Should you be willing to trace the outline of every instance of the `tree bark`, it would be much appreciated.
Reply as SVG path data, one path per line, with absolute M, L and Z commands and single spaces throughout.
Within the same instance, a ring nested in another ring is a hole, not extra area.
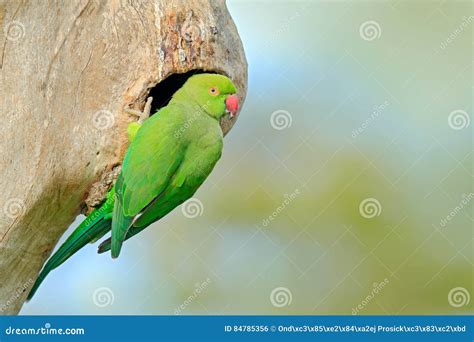
M 90 210 L 101 203 L 117 174 L 127 145 L 126 128 L 129 122 L 136 119 L 125 113 L 123 108 L 128 105 L 141 110 L 151 89 L 172 74 L 197 70 L 219 72 L 233 79 L 239 91 L 238 97 L 242 103 L 246 95 L 247 65 L 239 35 L 223 1 L 183 0 L 126 1 L 122 0 L 34 1 L 0 0 L 0 68 L 1 72 L 0 105 L 2 116 L 0 127 L 0 183 L 2 191 L 0 198 L 0 314 L 15 314 L 19 311 L 33 282 L 60 237 L 78 214 Z M 232 126 L 233 122 L 227 121 L 222 124 L 226 133 Z

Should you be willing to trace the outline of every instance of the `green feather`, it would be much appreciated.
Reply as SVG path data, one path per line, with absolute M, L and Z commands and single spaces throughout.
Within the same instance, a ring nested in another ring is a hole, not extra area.
M 114 205 L 113 195 L 115 190 L 112 188 L 105 203 L 99 208 L 91 212 L 88 216 L 76 229 L 60 247 L 56 253 L 51 257 L 43 268 L 32 288 L 28 296 L 28 301 L 32 298 L 38 288 L 49 273 L 60 265 L 81 248 L 90 242 L 101 238 L 110 230 L 111 224 L 111 215 Z

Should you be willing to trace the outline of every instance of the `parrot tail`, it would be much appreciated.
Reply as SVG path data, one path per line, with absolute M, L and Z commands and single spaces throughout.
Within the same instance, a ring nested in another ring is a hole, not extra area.
M 55 254 L 51 257 L 43 268 L 32 288 L 27 298 L 27 301 L 31 299 L 45 278 L 51 271 L 59 266 L 80 249 L 87 244 L 96 241 L 105 235 L 111 228 L 112 211 L 114 206 L 113 193 L 101 207 L 91 212 L 89 216 L 84 220 L 61 246 Z
M 109 238 L 105 240 L 99 245 L 97 253 L 101 254 L 110 250 L 111 248 L 111 238 Z
M 125 240 L 127 233 L 133 222 L 133 216 L 127 216 L 123 214 L 123 208 L 122 204 L 119 199 L 115 204 L 113 212 L 113 220 L 111 229 L 112 233 L 111 240 L 111 255 L 114 259 L 118 257 L 120 253 L 122 246 L 124 240 Z
M 133 226 L 127 231 L 124 241 L 129 239 L 140 232 L 148 226 L 137 227 Z M 98 253 L 101 254 L 110 250 L 111 248 L 111 238 L 108 238 L 101 243 L 98 248 Z

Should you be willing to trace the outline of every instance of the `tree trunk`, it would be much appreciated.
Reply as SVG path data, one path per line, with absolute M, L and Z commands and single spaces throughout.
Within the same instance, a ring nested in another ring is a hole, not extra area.
M 0 58 L 1 80 L 0 85 L 2 122 L 0 126 L 0 183 L 2 191 L 0 198 L 0 312 L 4 314 L 18 313 L 34 280 L 59 238 L 79 213 L 88 211 L 101 203 L 117 174 L 127 145 L 126 127 L 134 118 L 124 112 L 125 105 L 141 110 L 149 93 L 157 86 L 162 94 L 172 93 L 189 74 L 174 78 L 170 75 L 194 70 L 223 73 L 233 79 L 239 91 L 239 98 L 242 103 L 246 95 L 247 67 L 242 45 L 235 26 L 228 12 L 224 1 L 182 0 L 127 1 L 123 0 L 34 1 L 0 0 Z M 234 122 L 223 122 L 223 128 L 226 133 Z

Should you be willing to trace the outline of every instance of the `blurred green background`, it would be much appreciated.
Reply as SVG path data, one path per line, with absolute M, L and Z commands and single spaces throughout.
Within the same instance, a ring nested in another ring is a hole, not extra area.
M 223 156 L 209 179 L 196 195 L 199 216 L 190 219 L 180 208 L 126 244 L 119 260 L 112 261 L 108 255 L 96 255 L 96 246 L 88 246 L 49 276 L 32 301 L 23 307 L 21 314 L 461 314 L 472 313 L 473 253 L 472 123 L 473 73 L 472 1 L 337 1 L 285 2 L 227 1 L 242 39 L 249 64 L 249 92 L 238 122 L 226 139 Z M 64 239 L 83 217 L 79 218 L 65 235 Z

